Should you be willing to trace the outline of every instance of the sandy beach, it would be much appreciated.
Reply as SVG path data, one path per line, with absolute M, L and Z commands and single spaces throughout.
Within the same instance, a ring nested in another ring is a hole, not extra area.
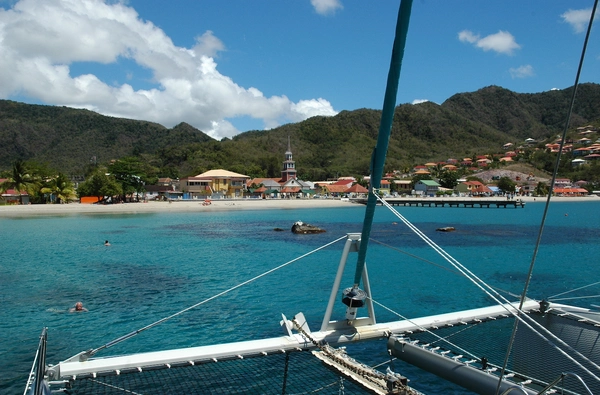
M 135 203 L 111 204 L 107 205 L 95 204 L 82 204 L 78 203 L 62 204 L 8 205 L 0 206 L 0 217 L 46 215 L 91 214 L 128 214 L 162 212 L 197 212 L 242 210 L 291 209 L 348 207 L 356 204 L 346 200 L 334 199 L 233 199 L 229 200 L 213 200 L 210 205 L 203 205 L 203 201 L 174 201 L 170 202 L 160 201 L 154 201 Z
M 103 205 L 74 203 L 66 204 L 7 205 L 0 206 L 0 217 L 16 217 L 42 215 L 97 214 L 128 214 L 162 212 L 195 212 L 240 210 L 299 209 L 348 207 L 358 205 L 352 201 L 336 199 L 233 199 L 229 200 L 213 200 L 210 205 L 203 205 L 203 201 L 177 201 L 167 202 L 157 201 Z M 600 201 L 600 197 L 593 195 L 582 197 L 553 197 L 551 202 L 581 202 Z M 546 202 L 547 198 L 543 197 L 518 197 L 525 202 L 537 204 Z M 426 197 L 421 199 L 435 200 L 472 199 L 482 199 L 478 198 Z M 484 199 L 502 201 L 506 198 L 498 197 Z

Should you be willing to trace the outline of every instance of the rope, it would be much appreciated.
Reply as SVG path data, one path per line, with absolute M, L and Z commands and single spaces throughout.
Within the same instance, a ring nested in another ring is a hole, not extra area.
M 509 350 L 514 340 L 514 336 L 516 332 L 516 324 L 520 322 L 540 337 L 550 346 L 554 348 L 565 357 L 592 376 L 596 380 L 600 381 L 600 377 L 593 373 L 570 355 L 564 350 L 558 347 L 539 331 L 542 330 L 545 334 L 600 371 L 600 367 L 595 363 L 575 349 L 553 334 L 526 314 L 522 314 L 521 305 L 516 309 L 510 309 L 504 304 L 510 302 L 459 262 L 430 239 L 424 233 L 411 223 L 388 203 L 373 191 L 377 199 L 393 213 L 416 234 L 469 280 L 493 300 L 505 309 L 508 313 L 516 318 L 515 323 L 515 329 L 509 344 Z M 506 371 L 506 361 L 502 371 Z M 537 326 L 538 330 L 534 329 L 533 326 Z
M 102 382 L 94 379 L 90 379 L 90 381 L 94 382 L 94 383 L 108 387 L 114 389 L 118 390 L 122 392 L 128 393 L 136 395 L 144 395 L 130 390 L 112 385 L 104 382 Z
M 560 301 L 571 300 L 584 299 L 600 297 L 600 295 L 590 295 L 588 296 L 575 297 L 565 298 L 557 298 L 551 300 L 553 301 Z
M 448 262 L 464 276 L 480 289 L 493 300 L 500 305 L 510 302 L 504 298 L 483 281 L 454 258 L 442 248 L 439 246 L 420 230 L 403 216 L 388 203 L 374 192 L 373 193 L 379 201 L 395 215 L 427 244 Z M 508 307 L 504 308 L 511 314 L 515 315 Z M 502 303 L 498 298 L 503 299 Z M 492 293 L 496 295 L 495 297 Z
M 436 263 L 426 259 L 403 250 L 393 246 L 371 238 L 370 241 L 377 244 L 381 245 L 397 252 L 401 253 L 410 257 L 424 262 L 436 267 L 447 271 L 456 275 L 463 276 L 460 272 L 447 267 Z M 494 286 L 488 285 L 489 287 L 498 291 L 514 297 L 519 297 L 520 295 L 515 294 L 507 290 Z
M 208 298 L 200 302 L 186 308 L 178 312 L 166 317 L 135 331 L 116 339 L 86 353 L 91 356 L 103 349 L 111 347 L 142 332 L 165 322 L 186 312 L 224 295 L 253 282 L 285 267 L 304 258 L 330 246 L 346 238 L 348 236 L 343 236 L 311 251 L 265 272 L 241 283 Z
M 383 384 L 376 380 L 386 380 L 386 375 L 370 367 L 359 362 L 348 356 L 343 349 L 336 349 L 325 343 L 321 343 L 316 340 L 300 326 L 294 317 L 291 321 L 295 328 L 303 337 L 309 341 L 332 361 L 357 374 L 366 380 L 382 389 L 387 390 Z M 399 381 L 397 383 L 406 395 L 412 395 L 416 393 L 409 387 L 402 385 Z M 349 358 L 344 358 L 345 355 Z
M 289 353 L 286 353 L 284 367 L 284 372 L 282 388 L 282 395 L 286 395 L 287 381 L 289 366 Z
M 571 292 L 574 292 L 582 289 L 599 284 L 600 284 L 600 282 L 596 282 L 591 284 L 590 284 L 574 289 L 561 293 L 549 297 L 548 299 L 553 299 L 559 296 L 561 296 Z M 557 300 L 561 300 L 559 299 L 554 299 Z
M 414 325 L 423 331 L 428 333 L 440 340 L 445 342 L 454 348 L 459 350 L 464 354 L 466 354 L 473 358 L 480 359 L 478 357 L 468 351 L 453 343 L 446 338 L 442 337 L 426 328 L 418 324 L 412 320 L 391 309 L 377 301 L 371 298 L 372 302 L 374 303 L 402 319 L 405 320 Z M 459 333 L 458 331 L 453 334 Z M 473 327 L 478 324 L 474 324 Z M 469 329 L 466 328 L 462 330 Z
M 541 239 L 546 220 L 554 185 L 558 172 L 559 164 L 569 125 L 573 108 L 582 67 L 591 30 L 596 11 L 598 0 L 595 0 L 592 9 L 577 71 L 571 99 L 557 155 L 550 185 L 538 234 L 527 277 L 521 297 L 519 309 L 520 310 L 525 300 L 539 249 L 541 243 Z M 497 395 L 500 389 L 502 379 L 509 360 L 511 349 L 517 332 L 518 321 L 515 322 L 505 359 L 496 390 Z

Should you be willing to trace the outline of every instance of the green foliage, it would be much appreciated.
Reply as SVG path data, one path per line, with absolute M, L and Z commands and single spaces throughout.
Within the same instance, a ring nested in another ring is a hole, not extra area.
M 363 109 L 342 112 L 332 117 L 317 116 L 298 123 L 285 125 L 271 130 L 251 131 L 217 141 L 189 125 L 182 123 L 170 129 L 154 123 L 102 116 L 87 110 L 25 104 L 0 100 L 0 170 L 8 170 L 15 160 L 34 160 L 69 176 L 94 174 L 100 166 L 130 157 L 138 158 L 147 168 L 142 169 L 147 177 L 146 182 L 158 177 L 176 178 L 196 175 L 210 169 L 224 168 L 254 177 L 279 177 L 284 154 L 290 137 L 299 177 L 308 180 L 323 180 L 340 175 L 361 177 L 370 173 L 370 160 L 377 136 L 381 114 L 379 110 Z M 491 85 L 475 92 L 456 94 L 441 105 L 429 102 L 416 105 L 404 104 L 396 108 L 385 168 L 386 172 L 405 169 L 430 161 L 436 162 L 502 152 L 502 145 L 507 142 L 521 144 L 529 137 L 549 143 L 562 130 L 572 88 L 535 94 L 521 94 Z M 573 112 L 572 127 L 590 124 L 600 126 L 600 84 L 580 84 Z M 554 154 L 533 148 L 519 158 L 547 171 L 552 171 Z M 559 168 L 565 177 L 574 172 L 566 159 Z M 137 187 L 132 180 L 122 180 L 125 194 Z M 599 169 L 595 168 L 586 173 L 589 178 L 597 179 L 597 175 L 589 173 Z M 496 160 L 490 167 L 501 166 Z
M 62 173 L 58 173 L 58 175 L 45 181 L 45 186 L 40 189 L 40 194 L 48 195 L 50 202 L 55 203 L 66 203 L 77 198 L 77 194 L 74 185 L 68 177 Z
M 508 177 L 501 177 L 498 181 L 497 185 L 499 189 L 505 193 L 515 193 L 516 183 Z
M 8 173 L 8 177 L 0 186 L 0 191 L 5 191 L 9 189 L 14 189 L 19 195 L 20 204 L 23 204 L 23 192 L 27 192 L 28 196 L 35 194 L 35 190 L 39 187 L 40 181 L 38 177 L 31 173 L 29 168 L 23 160 L 15 160 L 12 165 L 12 171 Z
M 440 173 L 439 180 L 439 184 L 444 188 L 454 189 L 458 184 L 458 175 L 455 171 L 451 171 L 445 170 Z
M 155 184 L 158 178 L 154 176 L 155 170 L 145 163 L 140 158 L 134 157 L 125 157 L 110 164 L 108 170 L 114 178 L 121 186 L 122 194 L 121 200 L 125 201 L 128 196 L 143 194 L 145 191 L 145 185 L 150 185 Z
M 545 183 L 539 182 L 538 182 L 534 191 L 535 195 L 540 196 L 546 196 L 548 193 L 548 187 Z
M 91 196 L 98 197 L 100 201 L 117 196 L 123 195 L 123 189 L 120 183 L 118 183 L 114 176 L 106 174 L 106 169 L 100 168 L 84 182 L 80 184 L 77 190 L 79 197 Z

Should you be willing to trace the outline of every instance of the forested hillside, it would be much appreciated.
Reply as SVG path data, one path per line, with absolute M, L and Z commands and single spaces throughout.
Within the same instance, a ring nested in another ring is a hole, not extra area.
M 59 107 L 26 104 L 10 101 L 0 101 L 0 170 L 7 170 L 15 160 L 35 161 L 67 174 L 84 174 L 91 163 L 107 163 L 112 160 L 135 155 L 153 167 L 158 176 L 180 177 L 197 174 L 211 168 L 224 168 L 253 176 L 278 176 L 289 136 L 299 176 L 304 179 L 322 179 L 339 175 L 363 175 L 369 173 L 369 163 L 379 126 L 380 110 L 366 109 L 341 112 L 333 117 L 317 117 L 265 131 L 249 131 L 230 139 L 217 141 L 200 131 L 184 123 L 169 129 L 155 123 L 103 116 L 90 111 Z M 416 105 L 404 104 L 397 107 L 391 136 L 386 169 L 406 169 L 420 163 L 501 152 L 502 145 L 508 142 L 519 144 L 530 137 L 540 141 L 554 139 L 563 129 L 572 88 L 533 94 L 519 94 L 494 85 L 474 92 L 456 94 L 440 105 L 429 102 Z M 573 113 L 570 133 L 575 137 L 575 127 L 591 124 L 600 127 L 600 84 L 580 84 Z

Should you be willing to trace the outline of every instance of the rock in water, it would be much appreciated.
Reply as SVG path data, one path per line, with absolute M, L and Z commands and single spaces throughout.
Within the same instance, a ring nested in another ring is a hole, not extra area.
M 302 221 L 298 221 L 293 224 L 291 231 L 296 234 L 305 234 L 320 233 L 327 232 L 323 229 L 319 228 L 319 227 L 304 223 Z

